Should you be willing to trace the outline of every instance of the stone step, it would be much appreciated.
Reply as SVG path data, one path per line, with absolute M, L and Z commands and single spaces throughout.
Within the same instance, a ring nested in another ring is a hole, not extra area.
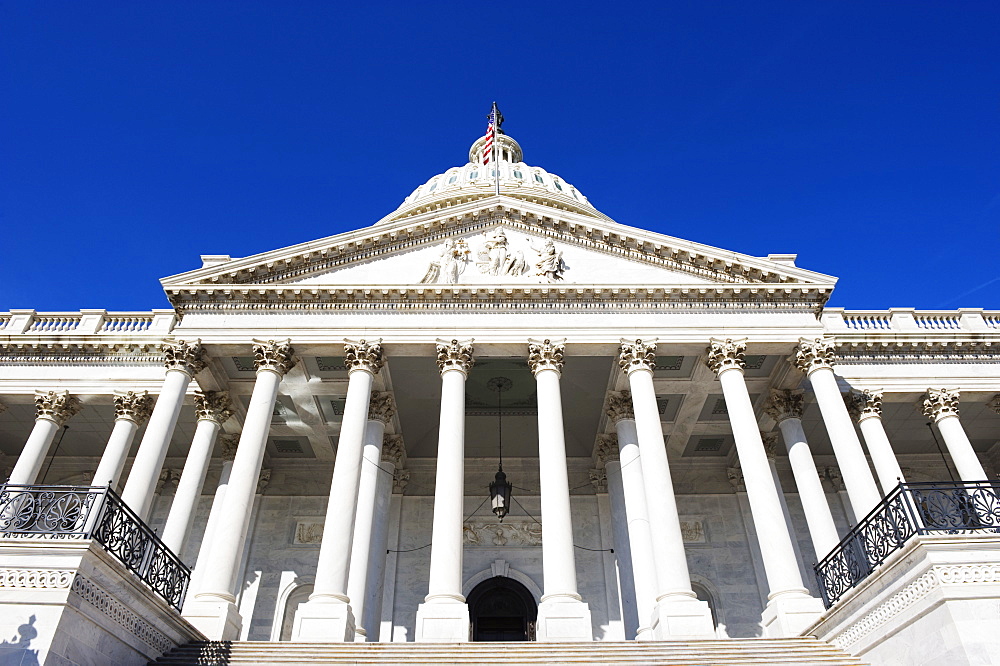
M 587 664 L 591 666 L 626 664 L 642 664 L 662 666 L 761 666 L 785 664 L 799 666 L 864 666 L 862 662 L 815 638 L 806 637 L 787 639 L 745 639 L 661 642 L 601 642 L 571 643 L 503 642 L 444 644 L 413 643 L 306 643 L 249 641 L 237 642 L 201 642 L 184 645 L 160 657 L 154 664 L 180 666 L 216 666 L 241 665 L 404 664 L 445 666 L 449 664 L 481 664 L 501 662 L 506 666 L 537 664 Z

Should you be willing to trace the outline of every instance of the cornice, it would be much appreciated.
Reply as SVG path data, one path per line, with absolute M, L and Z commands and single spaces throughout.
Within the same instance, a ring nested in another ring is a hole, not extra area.
M 61 341 L 17 340 L 0 341 L 0 363 L 9 364 L 31 364 L 56 362 L 107 365 L 146 365 L 155 366 L 163 364 L 162 339 L 146 342 L 80 341 L 69 342 Z
M 918 339 L 914 338 L 881 340 L 874 339 L 862 340 L 841 340 L 839 335 L 834 337 L 835 353 L 838 364 L 862 364 L 876 362 L 1000 362 L 1000 336 L 984 339 L 980 336 L 969 336 L 973 339 Z
M 160 280 L 173 303 L 178 291 L 195 290 L 208 286 L 267 285 L 283 281 L 299 280 L 345 265 L 427 245 L 454 234 L 480 230 L 502 223 L 509 227 L 550 237 L 555 240 L 724 283 L 737 284 L 776 284 L 803 283 L 831 290 L 836 278 L 801 269 L 777 265 L 767 259 L 745 256 L 643 230 L 579 215 L 545 215 L 552 210 L 542 207 L 538 213 L 524 210 L 523 202 L 499 197 L 500 205 L 432 219 L 408 219 L 349 232 L 311 242 L 206 267 Z

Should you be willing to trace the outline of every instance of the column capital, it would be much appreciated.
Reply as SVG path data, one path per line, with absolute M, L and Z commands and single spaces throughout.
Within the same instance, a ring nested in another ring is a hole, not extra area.
M 778 433 L 772 432 L 766 432 L 760 431 L 760 434 L 765 452 L 766 455 L 769 460 L 775 460 L 777 452 L 777 447 Z
M 436 344 L 437 364 L 441 373 L 451 370 L 457 370 L 467 373 L 475 365 L 473 339 L 461 340 L 455 339 L 451 340 L 437 339 Z
M 620 420 L 635 420 L 634 412 L 631 394 L 630 390 L 624 390 L 620 392 L 608 392 L 606 404 L 607 404 L 606 413 L 613 424 L 617 424 Z
M 349 372 L 356 370 L 368 371 L 374 375 L 379 373 L 384 363 L 384 354 L 380 339 L 370 343 L 364 339 L 356 340 L 344 339 L 345 365 Z
M 224 461 L 232 462 L 235 458 L 238 446 L 240 435 L 238 434 L 221 434 L 217 437 L 221 448 L 223 462 Z
M 406 453 L 402 435 L 392 434 L 383 435 L 383 443 L 381 457 L 381 461 L 393 464 L 396 467 L 401 467 L 405 461 Z
M 163 491 L 173 487 L 176 491 L 176 487 L 180 479 L 181 473 L 176 470 L 168 468 L 163 468 L 158 477 L 155 487 L 155 492 L 161 495 Z
M 114 391 L 114 401 L 116 420 L 128 420 L 141 427 L 148 420 L 154 405 L 154 401 L 147 391 Z
M 257 481 L 255 494 L 263 494 L 270 482 L 272 470 L 268 468 L 260 470 Z
M 606 493 L 608 489 L 607 476 L 607 471 L 603 468 L 591 468 L 589 472 L 590 481 L 597 493 Z
M 173 370 L 181 371 L 192 377 L 205 368 L 204 351 L 200 338 L 190 342 L 182 340 L 175 340 L 165 341 L 161 346 L 164 356 L 164 364 L 168 371 Z
M 723 339 L 711 338 L 710 343 L 706 350 L 708 354 L 706 363 L 710 370 L 718 375 L 725 371 L 733 369 L 743 371 L 745 364 L 744 357 L 746 349 L 746 338 L 734 339 Z
M 1000 394 L 998 394 L 990 401 L 989 406 L 998 414 L 1000 414 Z M 0 412 L 4 409 L 0 406 Z
M 595 444 L 593 456 L 598 468 L 603 468 L 609 462 L 619 461 L 619 456 L 618 439 L 616 434 L 598 434 Z
M 393 473 L 393 485 L 392 494 L 403 494 L 408 483 L 410 475 L 409 471 L 398 467 Z
M 936 422 L 948 416 L 959 416 L 959 405 L 960 391 L 957 389 L 939 389 L 929 388 L 923 401 L 922 406 L 922 411 L 925 417 L 930 418 Z
M 732 467 L 727 467 L 727 478 L 732 488 L 733 492 L 746 492 L 743 473 L 741 468 L 737 465 Z
M 371 393 L 368 411 L 368 421 L 377 420 L 388 426 L 396 412 L 396 408 L 392 394 L 389 392 L 381 392 L 373 391 Z
M 882 402 L 883 390 L 865 389 L 861 391 L 851 391 L 844 395 L 845 404 L 852 417 L 859 423 L 864 420 L 870 418 L 880 418 L 882 413 Z
M 619 365 L 623 372 L 627 375 L 636 370 L 646 370 L 653 372 L 655 365 L 656 338 L 644 340 L 640 339 L 630 340 L 622 338 L 620 342 L 619 353 Z
M 777 389 L 771 388 L 768 402 L 764 410 L 777 424 L 788 419 L 801 419 L 804 407 L 804 394 L 802 390 Z
M 46 391 L 36 390 L 35 400 L 36 412 L 36 419 L 42 419 L 52 421 L 61 427 L 68 420 L 82 409 L 82 405 L 77 397 L 71 396 L 67 390 L 57 391 Z
M 835 363 L 835 345 L 832 338 L 819 337 L 814 339 L 806 338 L 800 338 L 798 346 L 794 349 L 794 355 L 791 361 L 794 366 L 808 376 L 813 371 L 824 368 L 831 369 Z
M 556 340 L 545 339 L 539 340 L 529 338 L 528 343 L 529 356 L 527 362 L 533 374 L 537 374 L 541 370 L 550 369 L 560 373 L 564 364 L 565 338 Z
M 234 413 L 231 399 L 227 391 L 196 391 L 194 395 L 196 415 L 197 420 L 209 420 L 221 425 L 227 421 Z
M 272 371 L 282 377 L 297 364 L 293 357 L 294 351 L 289 338 L 282 341 L 253 339 L 252 344 L 255 368 L 258 373 L 264 370 Z

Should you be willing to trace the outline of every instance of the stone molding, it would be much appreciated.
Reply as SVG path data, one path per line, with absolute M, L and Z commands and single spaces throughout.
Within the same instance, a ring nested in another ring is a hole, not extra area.
M 644 340 L 638 339 L 633 341 L 622 338 L 620 342 L 618 363 L 622 371 L 627 375 L 636 370 L 646 370 L 653 373 L 655 365 L 656 338 Z
M 396 412 L 396 409 L 392 393 L 373 391 L 371 393 L 368 410 L 368 420 L 374 420 L 379 421 L 386 425 L 390 424 Z
M 363 370 L 377 375 L 385 363 L 381 337 L 372 343 L 364 339 L 356 340 L 344 339 L 345 365 L 349 372 L 356 370 Z
M 957 389 L 939 389 L 929 388 L 922 403 L 922 412 L 924 416 L 931 419 L 936 422 L 950 416 L 959 417 L 959 407 L 960 391 Z
M 804 408 L 804 392 L 800 390 L 779 389 L 771 388 L 768 402 L 764 410 L 777 424 L 788 419 L 801 419 Z
M 494 547 L 499 546 L 540 546 L 542 538 L 542 528 L 540 524 L 531 519 L 521 519 L 517 517 L 507 517 L 503 523 L 487 518 L 470 518 L 463 526 L 463 541 L 468 546 Z
M 51 589 L 68 589 L 72 583 L 75 571 L 71 570 L 11 568 L 2 568 L 0 572 L 0 588 Z
M 883 391 L 875 389 L 865 389 L 861 391 L 850 391 L 844 395 L 845 404 L 854 421 L 860 422 L 869 418 L 881 418 L 882 412 L 882 405 Z
M 147 391 L 136 392 L 132 391 L 114 391 L 114 401 L 116 420 L 128 420 L 140 427 L 146 422 L 151 414 L 154 405 L 154 401 Z
M 615 424 L 622 420 L 635 420 L 634 410 L 630 390 L 624 390 L 619 392 L 609 392 L 607 395 L 607 402 L 606 413 L 612 423 Z
M 215 422 L 220 426 L 228 420 L 234 413 L 232 401 L 227 391 L 195 391 L 194 396 L 196 416 L 197 420 L 206 420 Z
M 35 342 L 9 342 L 0 343 L 0 361 L 23 365 L 48 364 L 85 364 L 101 366 L 157 366 L 163 363 L 162 345 L 159 341 L 146 343 L 124 342 Z
M 865 614 L 845 631 L 829 641 L 840 649 L 850 652 L 850 647 L 867 636 L 879 630 L 897 616 L 932 593 L 936 589 L 946 586 L 992 584 L 1000 583 L 1000 564 L 979 564 L 949 565 L 936 565 Z
M 710 370 L 717 375 L 727 370 L 736 369 L 742 372 L 745 366 L 746 338 L 736 339 L 722 339 L 710 338 L 710 345 L 706 348 L 707 354 L 706 363 Z
M 275 372 L 282 377 L 297 364 L 293 357 L 294 351 L 289 338 L 282 341 L 253 339 L 252 344 L 255 368 L 257 372 L 264 370 Z
M 836 341 L 836 358 L 838 363 L 847 364 L 865 364 L 875 362 L 882 363 L 895 361 L 900 362 L 996 362 L 1000 357 L 1000 347 L 992 340 L 973 339 L 959 340 L 937 340 L 923 336 L 919 339 L 899 340 L 888 340 L 876 339 L 859 341 L 841 338 L 841 333 L 833 337 Z
M 67 390 L 55 391 L 45 391 L 37 390 L 34 400 L 36 409 L 36 419 L 48 420 L 60 426 L 64 425 L 66 421 L 78 413 L 82 409 L 82 405 L 77 397 L 71 396 Z
M 405 462 L 406 454 L 403 437 L 397 434 L 387 434 L 383 436 L 383 442 L 381 456 L 381 461 L 395 465 L 398 469 Z
M 609 462 L 619 460 L 619 456 L 618 439 L 616 434 L 602 434 L 597 437 L 595 444 L 593 456 L 598 468 L 603 468 Z
M 790 361 L 795 367 L 807 375 L 816 370 L 824 368 L 832 369 L 836 361 L 836 346 L 832 337 L 819 337 L 814 339 L 800 338 L 799 342 Z
M 238 434 L 220 434 L 218 437 L 219 444 L 221 448 L 221 456 L 224 461 L 233 461 L 237 452 L 240 435 Z
M 541 341 L 529 338 L 528 343 L 529 356 L 527 362 L 534 375 L 543 370 L 550 369 L 560 374 L 564 364 L 565 338 L 556 340 L 545 339 Z
M 72 591 L 81 599 L 89 604 L 120 625 L 131 635 L 159 653 L 163 653 L 175 647 L 175 643 L 133 611 L 95 583 L 78 573 L 72 581 Z
M 168 371 L 173 370 L 184 372 L 192 377 L 205 368 L 204 351 L 199 338 L 191 342 L 180 340 L 165 341 L 162 346 L 164 364 Z
M 436 361 L 441 373 L 451 370 L 458 370 L 466 374 L 475 365 L 473 339 L 459 341 L 455 339 L 451 340 L 437 339 L 436 344 Z

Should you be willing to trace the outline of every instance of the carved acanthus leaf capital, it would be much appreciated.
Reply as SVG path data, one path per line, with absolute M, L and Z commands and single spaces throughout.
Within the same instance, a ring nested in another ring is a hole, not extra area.
M 384 435 L 381 457 L 382 462 L 390 463 L 399 468 L 405 463 L 406 453 L 402 435 L 389 434 L 391 435 Z
M 997 414 L 1000 414 L 1000 393 L 992 399 L 989 405 Z M 2 411 L 2 407 L 0 407 L 0 411 Z
M 617 435 L 613 434 L 600 434 L 596 439 L 593 456 L 598 468 L 602 468 L 609 462 L 619 461 L 619 452 Z
M 276 373 L 282 377 L 297 364 L 293 357 L 294 351 L 289 339 L 282 341 L 253 339 L 252 344 L 256 371 L 268 370 Z
M 266 468 L 261 470 L 258 479 L 256 489 L 256 494 L 263 494 L 269 484 L 271 478 L 272 470 Z
M 115 391 L 114 396 L 114 401 L 116 420 L 128 420 L 141 427 L 148 420 L 154 405 L 154 401 L 147 391 Z
M 624 390 L 620 392 L 609 392 L 607 396 L 607 405 L 606 412 L 613 425 L 624 419 L 632 420 L 636 419 L 635 418 L 630 390 Z
M 546 339 L 541 341 L 534 339 L 528 339 L 529 356 L 527 361 L 532 373 L 536 374 L 542 370 L 550 369 L 560 372 L 564 364 L 564 360 L 565 339 L 554 340 Z
M 181 473 L 176 470 L 168 468 L 163 468 L 160 473 L 155 488 L 155 492 L 158 494 L 170 489 L 175 489 L 180 479 Z
M 438 339 L 436 342 L 437 364 L 442 373 L 449 370 L 459 370 L 466 373 L 472 368 L 475 362 L 473 356 L 474 352 L 473 339 L 460 341 L 456 339 L 450 340 Z
M 608 488 L 607 473 L 605 469 L 602 467 L 600 468 L 593 468 L 589 470 L 590 481 L 597 493 L 606 493 Z
M 802 419 L 804 398 L 802 390 L 777 389 L 772 388 L 770 392 L 770 397 L 764 411 L 777 423 L 793 418 Z
M 199 338 L 191 342 L 181 340 L 169 341 L 164 342 L 162 346 L 165 367 L 169 370 L 177 370 L 183 372 L 193 377 L 205 367 L 204 351 Z
M 221 454 L 223 461 L 233 461 L 235 458 L 238 446 L 240 436 L 237 434 L 220 434 L 218 439 L 221 449 Z
M 707 354 L 706 363 L 710 370 L 717 375 L 727 370 L 734 369 L 742 371 L 745 366 L 746 339 L 720 339 L 712 338 L 706 350 Z
M 380 339 L 370 343 L 364 339 L 358 340 L 345 339 L 345 365 L 349 371 L 360 370 L 367 371 L 377 375 L 384 364 L 384 354 Z
M 397 468 L 393 474 L 393 485 L 392 494 L 403 494 L 410 478 L 410 473 L 407 469 Z
M 727 478 L 734 492 L 744 492 L 746 491 L 742 469 L 736 465 L 735 467 L 727 467 Z
M 388 426 L 396 412 L 396 408 L 392 394 L 389 392 L 382 392 L 372 391 L 370 398 L 368 414 L 368 419 L 380 421 Z
M 763 445 L 767 458 L 772 461 L 775 459 L 777 452 L 778 433 L 772 432 L 765 432 L 761 431 L 760 433 Z
M 35 394 L 36 419 L 43 419 L 51 421 L 61 426 L 68 420 L 82 409 L 82 405 L 77 397 L 70 395 L 68 391 L 39 391 Z
M 195 407 L 197 420 L 209 420 L 221 425 L 227 421 L 233 414 L 233 404 L 227 391 L 195 391 Z
M 622 338 L 620 342 L 619 353 L 619 366 L 626 375 L 636 370 L 647 370 L 651 373 L 655 367 L 655 356 L 657 339 L 645 340 L 637 339 L 633 341 Z
M 832 339 L 819 337 L 814 339 L 801 338 L 798 345 L 795 349 L 791 361 L 795 367 L 807 375 L 816 370 L 826 368 L 831 370 L 836 361 L 835 345 Z
M 947 416 L 959 416 L 959 405 L 960 391 L 957 389 L 936 389 L 930 388 L 927 392 L 926 397 L 923 401 L 922 406 L 922 410 L 925 417 L 933 419 L 936 422 Z
M 854 419 L 859 422 L 868 418 L 881 417 L 881 413 L 883 392 L 879 390 L 865 389 L 861 391 L 851 391 L 844 395 L 845 404 L 849 412 Z

